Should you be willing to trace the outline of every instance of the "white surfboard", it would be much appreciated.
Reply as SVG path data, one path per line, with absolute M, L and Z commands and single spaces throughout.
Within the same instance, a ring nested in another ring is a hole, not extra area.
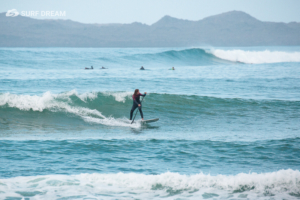
M 142 123 L 150 123 L 155 122 L 159 120 L 159 118 L 154 118 L 156 119 L 143 120 Z

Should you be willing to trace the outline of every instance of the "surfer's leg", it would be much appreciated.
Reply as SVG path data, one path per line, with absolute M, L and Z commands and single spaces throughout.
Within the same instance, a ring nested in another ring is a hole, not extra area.
M 132 120 L 134 110 L 132 109 L 131 108 L 130 115 L 130 120 Z
M 130 113 L 130 120 L 132 120 L 134 110 L 138 107 L 134 105 L 133 105 L 131 110 Z
M 142 120 L 143 118 L 143 113 L 141 107 L 137 108 L 139 109 Z

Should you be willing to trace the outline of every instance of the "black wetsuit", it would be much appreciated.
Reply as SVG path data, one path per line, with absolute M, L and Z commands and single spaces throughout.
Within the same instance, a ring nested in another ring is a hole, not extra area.
M 146 96 L 146 94 L 142 95 L 140 92 L 139 94 L 135 96 L 135 95 L 132 96 L 133 100 L 133 104 L 132 108 L 130 112 L 130 120 L 132 120 L 133 113 L 136 108 L 138 107 L 139 110 L 141 115 L 141 118 L 143 118 L 143 113 L 141 108 L 142 104 L 139 108 L 138 104 L 141 104 L 140 100 L 140 96 L 144 96 L 142 97 Z

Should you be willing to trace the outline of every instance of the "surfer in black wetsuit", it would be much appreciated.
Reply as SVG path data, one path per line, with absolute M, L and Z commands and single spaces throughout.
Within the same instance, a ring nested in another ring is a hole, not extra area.
M 143 66 L 139 69 L 141 70 L 145 70 Z
M 130 113 L 130 120 L 132 120 L 133 113 L 136 108 L 138 107 L 139 110 L 141 115 L 142 121 L 143 119 L 143 113 L 141 107 L 140 96 L 143 96 L 143 97 L 146 96 L 147 93 L 145 91 L 144 95 L 142 95 L 139 91 L 139 89 L 136 89 L 132 97 L 133 101 L 133 105 L 131 110 Z

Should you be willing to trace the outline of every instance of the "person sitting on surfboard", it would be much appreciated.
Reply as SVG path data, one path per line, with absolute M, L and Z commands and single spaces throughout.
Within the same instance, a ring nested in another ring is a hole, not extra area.
M 145 91 L 144 95 L 142 95 L 139 91 L 139 89 L 135 89 L 133 96 L 132 94 L 133 103 L 132 110 L 131 108 L 130 115 L 130 120 L 132 120 L 133 113 L 136 108 L 138 107 L 138 109 L 139 109 L 142 120 L 144 120 L 143 117 L 143 113 L 141 107 L 140 96 L 143 96 L 143 97 L 146 96 L 147 93 Z
M 89 68 L 85 67 L 85 70 L 89 70 L 94 68 L 93 67 L 92 65 L 91 68 Z
M 143 66 L 139 69 L 141 70 L 145 70 Z

